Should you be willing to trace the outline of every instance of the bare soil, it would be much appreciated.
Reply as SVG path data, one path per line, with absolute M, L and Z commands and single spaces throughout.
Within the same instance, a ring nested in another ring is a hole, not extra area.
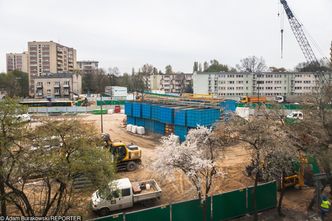
M 142 165 L 136 170 L 132 172 L 121 172 L 116 175 L 120 178 L 128 177 L 132 181 L 143 181 L 149 179 L 155 179 L 162 190 L 162 197 L 158 204 L 166 204 L 195 198 L 195 191 L 192 187 L 188 179 L 181 173 L 177 173 L 175 179 L 171 177 L 160 177 L 150 167 L 151 163 L 155 160 L 158 155 L 156 148 L 160 143 L 160 136 L 152 134 L 144 135 L 137 135 L 126 131 L 122 124 L 125 114 L 107 114 L 103 116 L 103 131 L 110 134 L 113 140 L 136 144 L 142 148 Z M 224 157 L 217 162 L 226 175 L 218 177 L 215 181 L 210 193 L 215 194 L 230 191 L 237 189 L 246 187 L 253 184 L 252 179 L 248 177 L 244 174 L 245 167 L 250 161 L 250 155 L 242 144 L 237 144 L 226 149 Z M 306 208 L 309 203 L 313 193 L 313 189 L 310 188 L 302 190 L 290 190 L 286 192 L 283 205 L 284 211 L 288 218 L 279 219 L 275 210 L 268 211 L 260 215 L 260 220 L 307 220 L 310 215 L 306 213 Z M 80 199 L 78 199 L 76 204 L 71 212 L 74 214 L 79 214 L 86 218 L 91 218 L 95 217 L 88 206 L 92 190 L 80 194 Z M 101 115 L 84 114 L 77 117 L 87 122 L 90 122 L 96 125 L 96 129 L 100 130 Z M 238 220 L 250 220 L 251 218 L 247 217 L 243 217 Z M 133 209 L 139 209 L 142 207 L 138 206 Z

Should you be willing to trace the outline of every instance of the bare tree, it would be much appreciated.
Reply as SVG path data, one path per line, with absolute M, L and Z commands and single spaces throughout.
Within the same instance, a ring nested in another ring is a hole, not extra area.
M 259 58 L 255 56 L 250 56 L 246 58 L 240 60 L 240 64 L 236 65 L 236 66 L 239 71 L 246 72 L 250 72 L 252 73 L 265 71 L 267 69 L 264 58 L 262 57 Z
M 215 177 L 218 173 L 218 169 L 215 160 L 220 156 L 222 144 L 212 132 L 210 128 L 200 127 L 199 128 L 190 130 L 186 138 L 186 141 L 180 144 L 175 136 L 171 135 L 168 137 L 163 137 L 161 146 L 158 147 L 159 156 L 157 160 L 153 165 L 153 169 L 157 171 L 161 175 L 171 175 L 178 171 L 180 171 L 186 175 L 196 190 L 197 196 L 200 199 L 203 206 L 204 218 L 206 218 L 206 204 L 205 202 L 212 185 Z
M 117 77 L 120 75 L 120 71 L 118 67 L 112 67 L 108 68 L 108 74 L 113 75 Z
M 308 101 L 304 106 L 303 113 L 304 111 L 304 119 L 301 121 L 291 125 L 289 125 L 291 132 L 291 137 L 298 147 L 304 150 L 306 153 L 311 154 L 318 160 L 320 165 L 329 178 L 327 180 L 323 180 L 323 185 L 320 191 L 323 191 L 327 185 L 330 185 L 330 192 L 332 195 L 332 163 L 331 159 L 332 155 L 332 114 L 331 110 L 332 92 L 332 87 L 330 83 L 325 81 L 326 82 L 319 82 L 311 95 L 307 95 L 306 101 Z M 315 193 L 308 208 L 308 209 L 312 209 L 316 198 L 317 193 Z
M 165 74 L 173 74 L 174 73 L 173 69 L 171 65 L 167 65 L 165 68 Z
M 237 141 L 244 143 L 251 156 L 251 163 L 246 168 L 246 172 L 254 178 L 253 198 L 254 216 L 254 220 L 257 220 L 257 205 L 256 192 L 258 183 L 260 179 L 271 180 L 275 179 L 279 180 L 286 174 L 292 170 L 292 163 L 295 155 L 294 153 L 296 149 L 287 142 L 287 134 L 284 130 L 282 124 L 270 113 L 264 111 L 264 115 L 260 116 L 255 115 L 251 119 L 247 120 L 237 116 L 232 116 L 228 122 L 221 122 L 216 129 L 215 133 L 216 133 L 218 137 L 226 143 Z M 282 196 L 279 202 L 279 210 L 281 215 L 281 210 Z
M 17 120 L 17 115 L 26 113 L 27 109 L 23 106 L 19 105 L 17 100 L 6 97 L 0 103 L 0 211 L 2 216 L 7 216 L 8 190 L 6 186 L 6 183 L 8 179 L 8 173 L 5 169 L 8 164 L 8 160 L 16 156 L 16 153 L 21 150 L 20 142 L 24 141 L 28 128 L 27 124 L 21 122 Z M 17 150 L 14 152 L 11 150 L 13 149 Z

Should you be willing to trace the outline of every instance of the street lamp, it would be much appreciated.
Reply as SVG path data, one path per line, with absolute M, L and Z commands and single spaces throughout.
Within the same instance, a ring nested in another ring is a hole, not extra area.
M 100 113 L 101 117 L 101 133 L 103 133 L 103 106 L 102 108 L 103 104 L 102 93 L 100 93 L 100 109 L 101 115 Z
M 260 108 L 260 90 L 259 92 L 260 88 L 260 84 L 263 84 L 265 82 L 263 81 L 259 81 L 258 79 L 257 83 L 258 97 L 258 108 Z

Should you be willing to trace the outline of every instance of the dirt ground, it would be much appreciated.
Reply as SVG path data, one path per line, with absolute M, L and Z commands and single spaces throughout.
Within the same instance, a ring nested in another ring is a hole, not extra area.
M 104 132 L 110 133 L 113 140 L 119 140 L 128 143 L 134 143 L 142 148 L 142 164 L 138 170 L 131 172 L 124 172 L 117 174 L 121 177 L 127 177 L 133 181 L 137 181 L 147 179 L 155 179 L 163 190 L 163 195 L 161 203 L 170 203 L 193 198 L 195 196 L 195 192 L 191 187 L 190 183 L 183 174 L 178 174 L 174 180 L 172 177 L 167 178 L 158 176 L 150 167 L 151 163 L 155 160 L 158 155 L 155 148 L 159 143 L 160 136 L 154 135 L 145 135 L 143 136 L 134 134 L 127 132 L 125 128 L 121 127 L 121 123 L 126 116 L 122 114 L 103 115 L 104 123 Z M 225 173 L 225 177 L 219 177 L 217 181 L 212 189 L 211 193 L 218 193 L 248 186 L 252 183 L 251 179 L 247 177 L 243 174 L 244 168 L 249 159 L 248 154 L 241 145 L 237 145 L 231 147 L 226 150 L 226 153 L 222 162 L 222 169 Z M 99 129 L 100 127 L 100 115 L 89 115 L 82 117 L 84 120 L 94 122 Z
M 104 128 L 104 132 L 109 133 L 114 141 L 122 141 L 126 143 L 134 143 L 142 148 L 142 165 L 136 170 L 132 172 L 122 172 L 117 174 L 119 178 L 127 177 L 132 181 L 139 181 L 149 179 L 155 179 L 162 189 L 162 197 L 159 204 L 166 204 L 191 199 L 195 197 L 195 192 L 187 178 L 181 173 L 177 174 L 175 178 L 167 177 L 159 177 L 150 167 L 151 163 L 155 160 L 158 155 L 155 147 L 158 146 L 160 137 L 156 135 L 137 135 L 127 132 L 121 124 L 126 115 L 122 114 L 108 114 L 103 116 Z M 243 146 L 239 144 L 227 148 L 225 152 L 224 158 L 220 161 L 220 165 L 225 175 L 216 179 L 210 193 L 215 194 L 241 188 L 252 185 L 252 180 L 243 173 L 245 166 L 249 163 L 250 159 L 249 155 Z M 260 220 L 308 220 L 307 218 L 310 214 L 306 214 L 306 208 L 312 196 L 313 192 L 312 187 L 304 190 L 291 190 L 287 191 L 284 200 L 284 210 L 287 216 L 293 219 L 279 219 L 276 215 L 276 210 L 271 210 L 260 215 Z M 86 218 L 92 218 L 96 216 L 88 209 L 88 205 L 92 191 L 89 191 L 82 194 L 80 199 L 77 200 L 74 211 L 80 211 L 79 214 Z M 77 116 L 87 122 L 94 123 L 99 131 L 100 129 L 100 115 L 85 114 Z M 243 217 L 238 220 L 247 220 L 248 217 Z M 134 209 L 140 209 L 139 206 Z

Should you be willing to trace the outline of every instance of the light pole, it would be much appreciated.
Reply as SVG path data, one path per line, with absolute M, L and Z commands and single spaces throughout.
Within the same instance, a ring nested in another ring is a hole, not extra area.
M 258 107 L 259 109 L 261 105 L 260 104 L 260 90 L 259 92 L 260 88 L 260 84 L 264 82 L 262 81 L 257 80 L 257 84 L 258 98 Z
M 100 103 L 101 101 L 100 105 L 101 119 L 100 118 L 101 122 L 101 133 L 103 133 L 103 106 L 102 108 L 103 104 L 102 94 L 100 92 Z

